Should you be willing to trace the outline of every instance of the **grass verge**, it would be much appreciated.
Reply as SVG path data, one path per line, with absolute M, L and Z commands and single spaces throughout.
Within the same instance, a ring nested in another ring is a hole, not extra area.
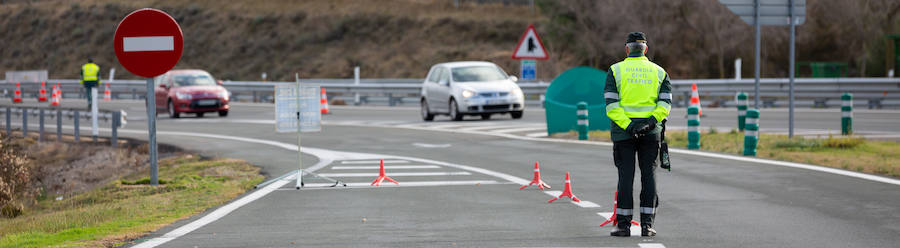
M 816 165 L 867 173 L 896 177 L 900 177 L 900 147 L 900 143 L 888 141 L 876 141 L 855 137 L 831 137 L 820 139 L 810 139 L 799 137 L 789 138 L 785 135 L 766 134 L 762 133 L 757 150 L 757 157 Z M 739 155 L 743 154 L 743 133 L 736 130 L 721 132 L 712 129 L 701 134 L 701 150 Z M 671 148 L 687 148 L 687 131 L 667 131 L 667 140 Z M 611 142 L 609 131 L 593 131 L 589 133 L 590 140 Z M 577 133 L 573 131 L 568 133 L 553 134 L 553 138 L 577 139 Z
M 157 187 L 148 186 L 144 177 L 150 173 L 148 171 L 138 172 L 95 189 L 63 200 L 42 199 L 32 208 L 19 217 L 0 220 L 0 247 L 105 247 L 121 245 L 126 241 L 137 238 L 173 222 L 202 212 L 207 209 L 224 203 L 242 194 L 263 179 L 259 174 L 259 168 L 240 160 L 226 159 L 203 160 L 196 156 L 187 155 L 160 160 L 159 175 L 166 183 Z

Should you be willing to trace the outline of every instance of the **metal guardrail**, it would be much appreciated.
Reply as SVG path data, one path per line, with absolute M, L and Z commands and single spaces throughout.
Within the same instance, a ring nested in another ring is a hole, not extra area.
M 854 93 L 855 106 L 866 106 L 870 108 L 893 107 L 900 107 L 900 78 L 800 78 L 795 80 L 795 101 L 797 106 L 806 107 L 823 107 L 838 106 L 840 95 L 845 92 Z M 347 104 L 354 104 L 359 94 L 359 104 L 372 105 L 409 105 L 418 106 L 422 79 L 361 79 L 359 84 L 355 84 L 353 79 L 301 79 L 301 82 L 321 85 L 326 89 L 330 100 L 340 99 Z M 702 105 L 712 107 L 733 107 L 735 93 L 742 91 L 752 95 L 754 88 L 753 79 L 688 79 L 690 80 L 672 80 L 675 106 L 684 106 L 689 100 L 691 84 L 696 83 L 699 89 Z M 274 85 L 294 82 L 227 81 L 223 84 L 232 94 L 232 101 L 273 102 Z M 781 107 L 787 105 L 788 90 L 788 78 L 765 78 L 760 80 L 760 96 L 764 107 Z M 115 80 L 110 87 L 113 99 L 144 99 L 145 80 Z M 518 82 L 526 97 L 526 105 L 541 106 L 541 97 L 550 84 L 545 82 Z M 50 83 L 62 83 L 63 98 L 84 97 L 84 88 L 75 80 L 48 80 L 48 91 Z M 36 98 L 40 86 L 39 82 L 22 82 L 23 98 Z M 11 97 L 15 84 L 0 80 L 0 91 L 6 92 L 5 97 Z M 102 94 L 103 86 L 97 91 Z
M 80 130 L 81 120 L 88 120 L 88 124 L 93 116 L 90 112 L 73 109 L 45 108 L 31 107 L 0 107 L 0 112 L 5 118 L 4 126 L 7 136 L 13 132 L 12 123 L 12 117 L 15 116 L 21 119 L 21 130 L 23 137 L 27 137 L 29 132 L 29 117 L 38 119 L 38 141 L 45 141 L 45 118 L 55 119 L 56 123 L 56 141 L 62 141 L 62 133 L 63 119 L 71 120 L 74 129 L 73 134 L 75 142 L 80 142 Z M 128 115 L 123 111 L 105 111 L 99 111 L 97 116 L 99 121 L 110 123 L 111 132 L 110 143 L 112 147 L 118 147 L 118 128 L 124 127 L 126 123 L 125 118 Z M 97 142 L 97 136 L 93 136 L 93 141 Z

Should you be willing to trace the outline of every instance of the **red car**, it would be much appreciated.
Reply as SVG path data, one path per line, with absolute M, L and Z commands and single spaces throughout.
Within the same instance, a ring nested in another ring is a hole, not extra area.
M 229 111 L 229 102 L 230 94 L 225 88 L 221 86 L 222 82 L 214 79 L 208 72 L 201 70 L 173 70 L 155 78 L 156 113 L 167 112 L 171 118 L 179 118 L 182 113 L 194 113 L 197 117 L 201 117 L 208 112 L 218 112 L 219 116 L 227 116 Z

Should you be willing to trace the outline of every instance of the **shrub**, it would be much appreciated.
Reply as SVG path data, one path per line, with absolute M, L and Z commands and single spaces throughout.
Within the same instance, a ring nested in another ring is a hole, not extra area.
M 823 146 L 830 148 L 843 148 L 845 149 L 854 148 L 866 142 L 864 138 L 855 137 L 849 136 L 851 137 L 840 137 L 836 138 L 829 134 L 829 137 L 823 141 Z
M 27 165 L 27 158 L 8 145 L 4 145 L 2 140 L 0 140 L 0 215 L 9 218 L 15 217 L 21 214 L 25 206 L 28 201 L 33 201 L 37 191 L 30 186 L 32 175 L 31 169 Z

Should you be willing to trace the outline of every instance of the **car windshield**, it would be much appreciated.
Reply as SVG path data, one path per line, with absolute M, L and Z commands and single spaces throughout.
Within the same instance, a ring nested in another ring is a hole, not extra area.
M 216 85 L 216 83 L 211 76 L 207 75 L 199 74 L 199 75 L 196 74 L 192 75 L 177 75 L 173 76 L 174 80 L 173 81 L 175 86 L 207 86 Z
M 452 69 L 452 77 L 454 82 L 468 82 L 491 81 L 503 80 L 507 78 L 507 74 L 495 66 L 470 66 L 468 67 L 460 67 Z

